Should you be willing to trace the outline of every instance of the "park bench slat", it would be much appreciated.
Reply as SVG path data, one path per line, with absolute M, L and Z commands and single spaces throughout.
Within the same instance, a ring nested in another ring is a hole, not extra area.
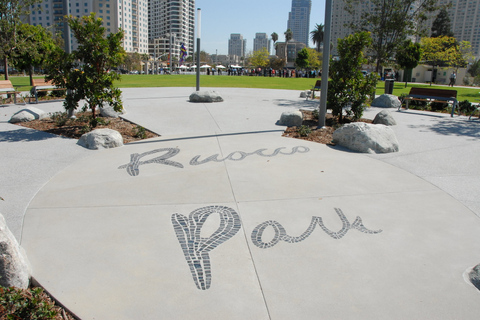
M 447 103 L 452 102 L 452 109 L 451 116 L 452 118 L 456 107 L 458 103 L 457 98 L 457 91 L 448 89 L 424 88 L 412 87 L 409 93 L 410 94 L 403 99 L 406 100 L 406 109 L 408 109 L 409 102 L 410 100 L 425 101 Z M 401 104 L 398 109 L 399 111 L 401 108 Z

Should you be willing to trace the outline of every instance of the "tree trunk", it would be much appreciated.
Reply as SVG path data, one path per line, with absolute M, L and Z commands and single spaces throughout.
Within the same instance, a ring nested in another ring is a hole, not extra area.
M 4 64 L 5 76 L 5 80 L 9 80 L 8 69 L 8 59 L 5 55 L 4 60 Z
M 33 66 L 30 66 L 29 71 L 30 85 L 33 86 Z

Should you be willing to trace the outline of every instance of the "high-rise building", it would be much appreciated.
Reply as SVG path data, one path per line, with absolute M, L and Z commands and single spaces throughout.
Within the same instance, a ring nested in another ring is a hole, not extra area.
M 194 52 L 195 14 L 195 0 L 148 0 L 148 29 L 149 51 L 152 56 L 158 57 L 163 54 L 168 54 L 171 50 L 174 57 L 179 57 L 181 45 L 183 43 L 189 56 L 193 56 Z
M 124 30 L 125 34 L 123 42 L 124 49 L 128 52 L 148 53 L 148 0 L 70 0 L 68 14 L 78 18 L 83 16 L 90 15 L 91 12 L 95 12 L 97 17 L 103 19 L 103 25 L 106 29 L 107 34 L 118 32 L 120 28 Z M 63 5 L 63 1 L 55 0 L 43 0 L 43 2 L 30 6 L 31 14 L 25 18 L 25 22 L 34 25 L 40 25 L 48 29 L 55 34 L 64 32 L 63 21 L 66 14 Z M 77 43 L 75 38 L 71 35 L 71 48 L 76 49 Z
M 438 5 L 452 4 L 446 8 L 450 19 L 453 33 L 455 38 L 459 41 L 469 41 L 472 46 L 473 53 L 477 58 L 480 57 L 480 1 L 462 0 L 438 0 Z M 439 12 L 435 12 L 431 17 L 426 24 L 427 31 L 431 34 L 431 28 L 433 21 Z
M 245 56 L 246 48 L 246 41 L 241 34 L 231 34 L 230 38 L 228 42 L 228 54 L 231 55 L 235 55 L 240 57 L 244 57 Z
M 271 41 L 268 38 L 267 34 L 265 33 L 256 33 L 253 44 L 253 50 L 256 51 L 263 49 L 261 48 L 266 48 L 269 54 L 270 54 Z
M 309 29 L 310 25 L 310 16 L 312 1 L 310 0 L 292 0 L 292 4 L 291 11 L 288 19 L 287 28 L 292 30 L 293 36 L 293 40 L 303 43 L 308 47 L 310 31 Z

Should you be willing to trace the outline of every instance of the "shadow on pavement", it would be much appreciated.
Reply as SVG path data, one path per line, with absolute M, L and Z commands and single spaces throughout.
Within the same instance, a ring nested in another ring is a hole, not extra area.
M 19 142 L 23 141 L 28 142 L 32 142 L 45 140 L 53 138 L 60 138 L 69 139 L 63 137 L 48 133 L 31 129 L 24 128 L 26 129 L 11 130 L 7 131 L 0 131 L 0 142 Z
M 415 129 L 421 128 L 443 135 L 450 135 L 463 136 L 470 137 L 475 139 L 480 139 L 480 123 L 477 121 L 468 120 L 462 121 L 453 121 L 450 119 L 445 119 L 440 121 L 434 125 L 411 125 L 408 127 Z

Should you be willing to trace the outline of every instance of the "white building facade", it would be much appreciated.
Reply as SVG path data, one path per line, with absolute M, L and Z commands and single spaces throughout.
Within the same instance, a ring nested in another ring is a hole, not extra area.
M 157 58 L 162 55 L 169 54 L 180 59 L 180 54 L 181 44 L 184 44 L 188 56 L 193 56 L 195 48 L 194 38 L 195 38 L 195 0 L 149 0 L 148 5 L 148 28 L 149 52 L 151 56 Z
M 265 33 L 256 33 L 256 35 L 253 42 L 253 51 L 257 51 L 263 49 L 261 48 L 266 48 L 269 54 L 270 54 L 271 46 L 271 40 L 269 40 L 267 34 Z
M 148 0 L 68 0 L 69 5 L 68 14 L 78 18 L 84 16 L 90 15 L 91 12 L 95 12 L 97 18 L 101 18 L 107 33 L 115 33 L 122 29 L 125 33 L 123 44 L 124 49 L 128 52 L 148 53 Z M 66 14 L 64 8 L 62 0 L 45 0 L 42 2 L 34 5 L 30 8 L 31 14 L 25 18 L 25 22 L 34 25 L 40 25 L 48 29 L 55 34 L 64 32 L 63 18 Z M 76 49 L 77 45 L 76 39 L 71 35 L 71 49 Z
M 246 41 L 241 34 L 231 34 L 230 38 L 228 42 L 228 55 L 232 56 L 235 55 L 240 57 L 244 57 L 246 52 Z

